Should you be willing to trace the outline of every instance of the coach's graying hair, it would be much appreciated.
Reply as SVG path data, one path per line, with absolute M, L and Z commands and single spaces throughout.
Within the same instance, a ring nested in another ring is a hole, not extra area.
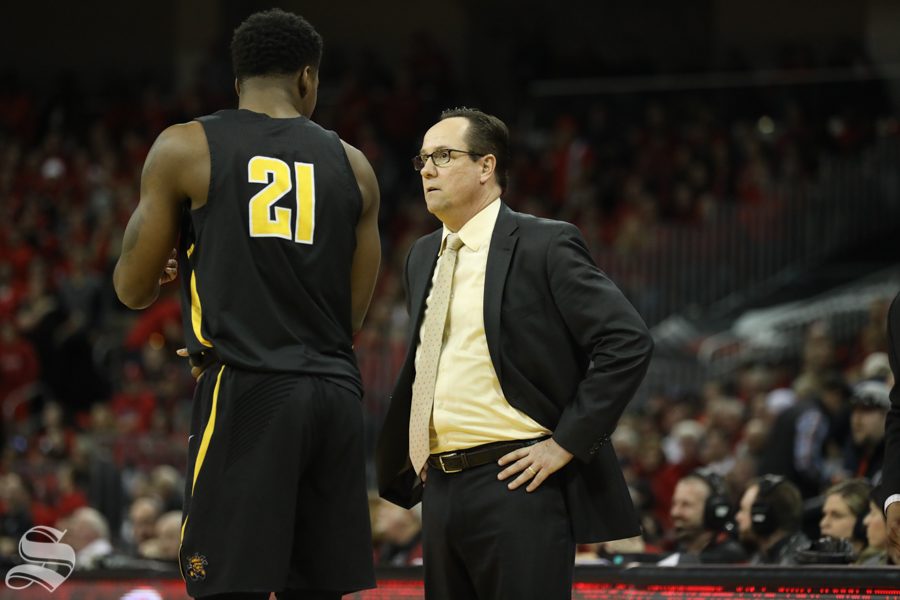
M 458 117 L 466 118 L 469 122 L 469 127 L 466 134 L 467 150 L 479 154 L 492 154 L 496 157 L 495 177 L 503 193 L 507 189 L 508 180 L 509 144 L 509 132 L 505 123 L 497 117 L 485 113 L 475 108 L 460 107 L 445 110 L 441 113 L 440 120 Z

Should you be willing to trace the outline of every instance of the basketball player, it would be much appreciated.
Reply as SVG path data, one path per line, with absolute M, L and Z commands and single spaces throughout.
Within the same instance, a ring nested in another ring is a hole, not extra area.
M 143 170 L 140 201 L 127 227 L 114 281 L 118 297 L 131 308 L 145 308 L 157 298 L 160 283 L 173 279 L 180 264 L 186 345 L 195 366 L 206 368 L 195 393 L 179 563 L 191 597 L 266 598 L 273 591 L 281 598 L 328 599 L 375 585 L 365 481 L 360 377 L 352 350 L 351 335 L 363 324 L 381 259 L 377 222 L 379 195 L 374 172 L 362 153 L 310 120 L 316 104 L 322 38 L 304 18 L 277 9 L 251 15 L 234 33 L 232 51 L 239 107 L 165 129 L 150 150 Z M 169 255 L 177 243 L 177 264 Z

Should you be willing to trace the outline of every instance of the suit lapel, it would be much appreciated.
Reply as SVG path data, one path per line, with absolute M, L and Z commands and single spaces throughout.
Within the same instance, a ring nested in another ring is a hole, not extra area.
M 410 284 L 410 332 L 409 347 L 413 349 L 411 353 L 414 357 L 414 350 L 417 345 L 419 329 L 424 312 L 426 298 L 430 290 L 433 275 L 438 256 L 442 237 L 442 228 L 423 239 L 421 247 L 410 260 L 409 270 Z
M 493 365 L 498 377 L 502 384 L 501 369 L 501 358 L 499 346 L 500 332 L 500 315 L 503 293 L 512 256 L 518 239 L 516 214 L 502 203 L 492 234 L 486 268 L 484 288 L 484 319 L 486 339 Z

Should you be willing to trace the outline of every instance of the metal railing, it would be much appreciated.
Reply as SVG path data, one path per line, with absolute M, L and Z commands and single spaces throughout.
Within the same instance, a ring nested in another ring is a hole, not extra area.
M 884 140 L 861 156 L 850 159 L 824 158 L 817 182 L 806 186 L 783 184 L 773 186 L 765 202 L 752 205 L 722 204 L 711 219 L 699 225 L 659 224 L 645 233 L 653 238 L 643 251 L 626 255 L 614 249 L 595 251 L 597 262 L 626 293 L 651 326 L 674 314 L 702 315 L 719 302 L 718 310 L 725 310 L 749 289 L 762 284 L 787 270 L 806 267 L 835 252 L 887 231 L 900 221 L 900 188 L 896 164 L 900 166 L 900 140 Z
M 815 322 L 827 323 L 830 337 L 838 344 L 852 345 L 871 318 L 872 306 L 877 302 L 888 303 L 900 289 L 900 267 L 885 270 L 841 289 L 828 292 L 822 296 L 760 310 L 750 311 L 739 318 L 729 330 L 704 340 L 697 353 L 699 365 L 706 376 L 720 377 L 729 375 L 744 361 L 764 356 L 769 361 L 789 360 L 801 354 L 806 331 Z

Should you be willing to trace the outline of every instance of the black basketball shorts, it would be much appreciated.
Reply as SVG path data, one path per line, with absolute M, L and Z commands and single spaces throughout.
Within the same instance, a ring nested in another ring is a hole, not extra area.
M 297 374 L 247 372 L 216 363 L 207 369 L 196 388 L 189 445 L 180 565 L 191 597 L 232 592 L 266 592 L 293 589 L 331 590 L 346 593 L 375 586 L 365 476 L 362 405 L 357 394 L 327 379 Z

